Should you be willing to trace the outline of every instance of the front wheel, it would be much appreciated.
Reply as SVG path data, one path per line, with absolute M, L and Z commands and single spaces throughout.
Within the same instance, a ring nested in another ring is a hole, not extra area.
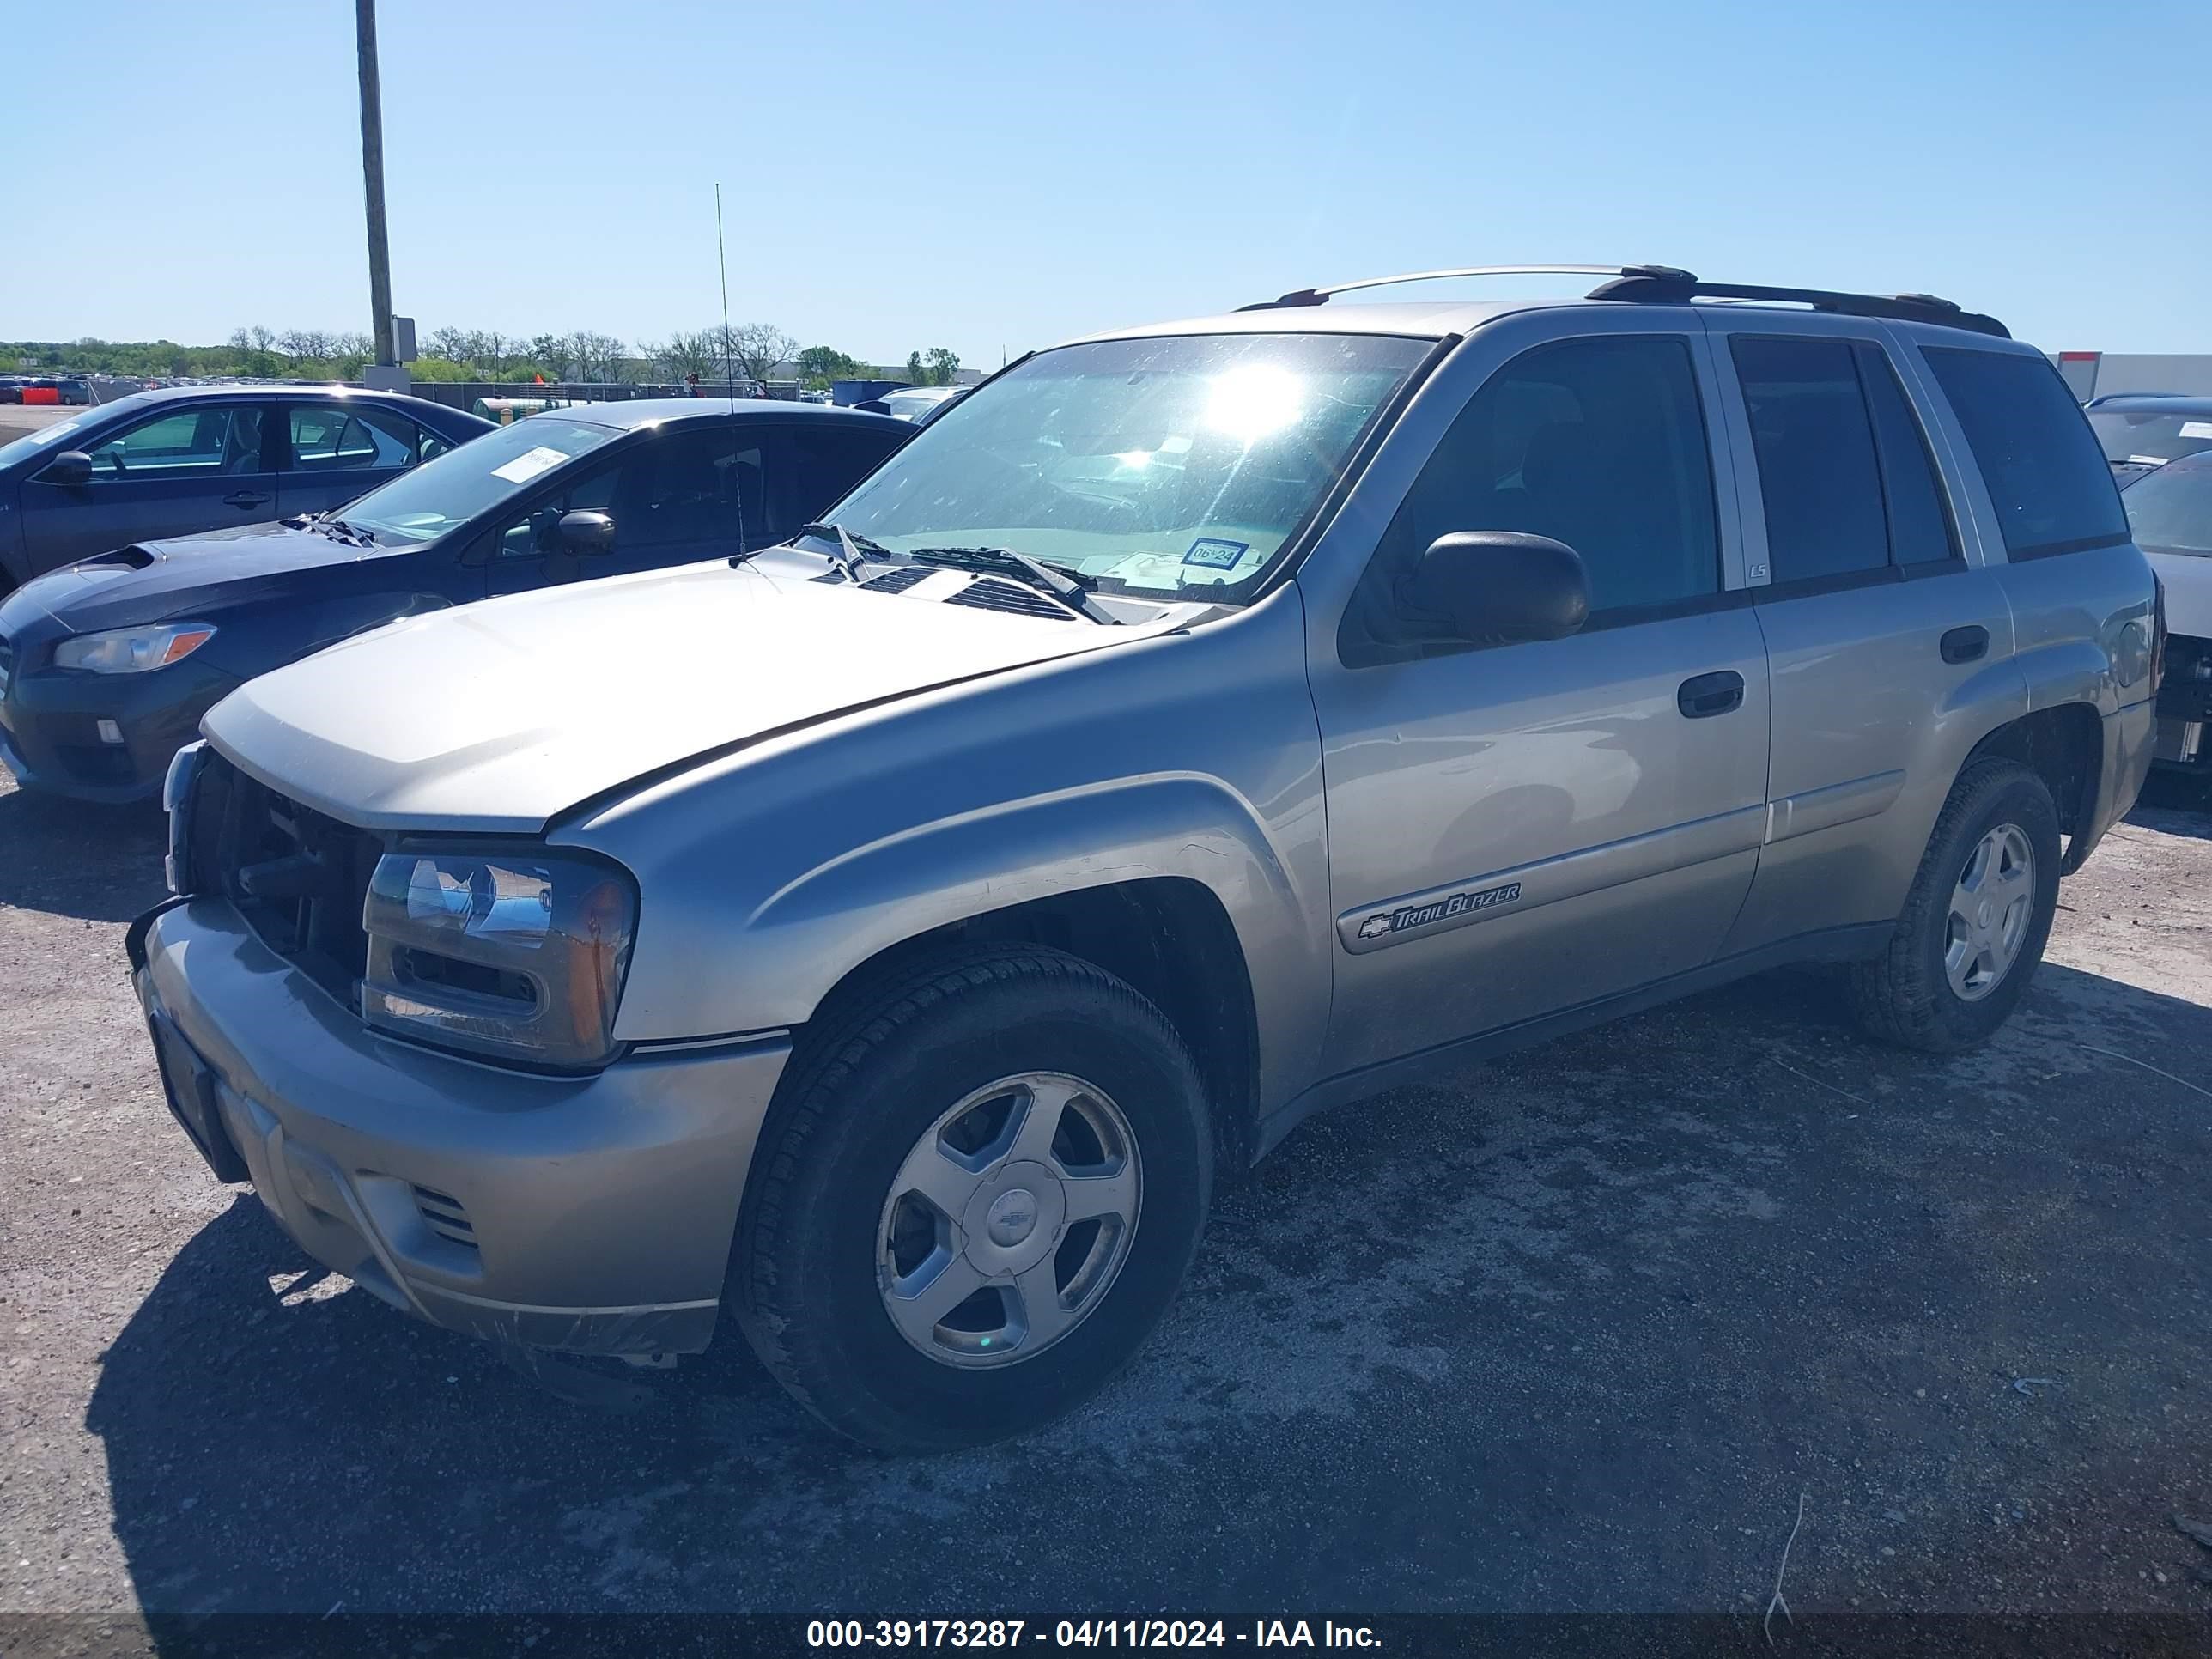
M 1017 1434 L 1060 1414 L 1097 1389 L 1133 1355 L 1166 1310 L 1193 1255 L 1210 1203 L 1212 1137 L 1202 1091 L 1191 1056 L 1158 1011 L 1121 981 L 1069 954 L 1017 945 L 940 956 L 846 1010 L 796 1063 L 765 1128 L 735 1248 L 729 1298 L 746 1337 L 785 1387 L 836 1431 L 887 1451 L 945 1450 Z
M 2036 774 L 2015 762 L 1993 758 L 1975 763 L 1962 773 L 1945 803 L 1892 939 L 1881 957 L 1853 967 L 1851 980 L 1856 1012 L 1869 1033 L 1890 1042 L 1929 1052 L 1952 1053 L 1977 1045 L 1992 1036 L 2022 996 L 2044 951 L 2056 909 L 2061 858 L 2057 817 L 2048 788 Z

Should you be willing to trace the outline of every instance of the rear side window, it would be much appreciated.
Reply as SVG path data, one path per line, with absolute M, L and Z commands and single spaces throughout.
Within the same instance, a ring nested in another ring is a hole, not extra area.
M 1870 343 L 1861 343 L 1853 347 L 1876 437 L 1887 512 L 1892 562 L 1903 567 L 1954 560 L 1960 556 L 1954 521 L 1925 434 L 1884 351 Z
M 1593 617 L 1611 612 L 1618 621 L 1718 593 L 1720 580 L 1715 501 L 1705 426 L 1688 343 L 1675 336 L 1588 337 L 1533 348 L 1499 368 L 1468 402 L 1416 479 L 1382 539 L 1347 616 L 1341 648 L 1354 665 L 1395 659 L 1387 648 L 1395 640 L 1395 591 L 1433 540 L 1451 532 L 1491 529 L 1530 532 L 1560 539 L 1581 555 L 1588 575 Z
M 2039 357 L 1939 346 L 1923 352 L 1955 413 L 1996 507 L 2008 556 L 2016 561 L 2079 551 L 2126 541 L 2129 532 L 2118 495 L 2098 442 L 2055 368 Z
M 799 427 L 778 434 L 778 467 L 783 487 L 775 527 L 778 534 L 794 533 L 799 526 L 818 519 L 878 466 L 903 441 L 905 434 L 873 428 L 856 429 L 825 422 L 826 430 Z
M 1890 563 L 1888 531 L 1873 432 L 1850 343 L 1742 334 L 1734 338 L 1731 349 L 1749 413 L 1774 585 L 1826 579 L 1884 568 Z

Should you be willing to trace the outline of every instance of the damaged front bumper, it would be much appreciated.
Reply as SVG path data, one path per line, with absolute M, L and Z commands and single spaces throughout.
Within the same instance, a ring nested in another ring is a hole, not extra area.
M 502 1344 L 573 1353 L 632 1357 L 702 1351 L 713 1335 L 736 1218 L 761 1124 L 790 1051 L 787 1036 L 616 1064 L 589 1077 L 536 1077 L 427 1050 L 376 1035 L 261 942 L 228 902 L 205 897 L 173 902 L 139 920 L 128 936 L 133 979 L 153 1032 L 171 1109 L 221 1180 L 250 1179 L 271 1215 L 308 1254 L 388 1303 L 437 1325 Z

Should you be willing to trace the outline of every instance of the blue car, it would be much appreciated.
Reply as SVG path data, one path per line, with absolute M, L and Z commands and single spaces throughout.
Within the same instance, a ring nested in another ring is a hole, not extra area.
M 0 761 L 24 787 L 94 801 L 129 801 L 155 795 L 174 751 L 196 737 L 202 714 L 244 681 L 384 624 L 474 600 L 752 551 L 793 536 L 915 434 L 914 426 L 890 417 L 804 404 L 713 400 L 623 401 L 558 410 L 515 421 L 321 515 L 168 539 L 140 539 L 29 581 L 0 604 Z
M 478 416 L 404 395 L 326 387 L 228 386 L 155 391 L 124 397 L 0 447 L 0 595 L 39 574 L 129 544 L 327 511 L 493 428 Z

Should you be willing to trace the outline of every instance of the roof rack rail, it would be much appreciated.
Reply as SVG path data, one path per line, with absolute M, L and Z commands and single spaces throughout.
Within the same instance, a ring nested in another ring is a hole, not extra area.
M 1686 271 L 1661 272 L 1650 269 L 1625 273 L 1590 291 L 1589 300 L 1681 305 L 1700 298 L 1804 304 L 1815 310 L 1838 314 L 1917 321 L 1964 329 L 2003 338 L 2012 337 L 2005 325 L 1990 316 L 1966 311 L 1952 301 L 1921 293 L 1886 296 L 1814 289 L 1702 282 Z
M 1619 279 L 1695 280 L 1691 273 L 1666 265 L 1517 264 L 1482 266 L 1421 271 L 1362 279 L 1326 287 L 1292 290 L 1276 298 L 1237 307 L 1241 311 L 1316 306 L 1325 303 L 1332 295 L 1363 289 L 1462 277 L 1540 274 L 1604 276 Z

